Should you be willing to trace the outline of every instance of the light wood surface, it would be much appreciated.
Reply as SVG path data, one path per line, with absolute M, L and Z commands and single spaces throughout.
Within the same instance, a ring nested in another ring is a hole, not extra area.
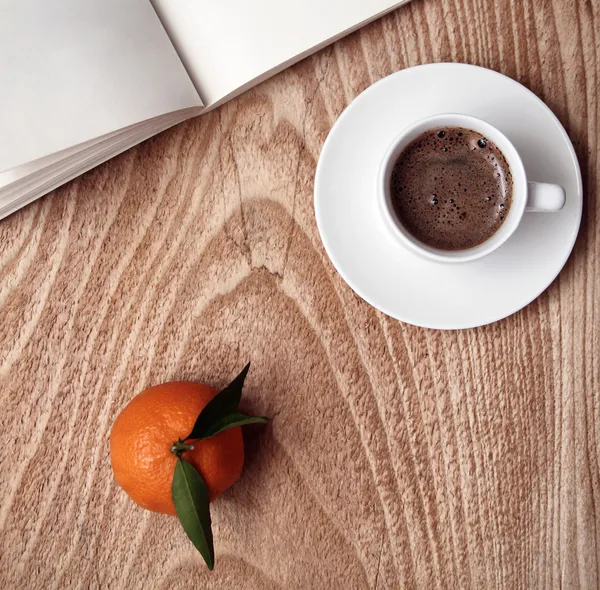
M 417 0 L 281 74 L 215 112 L 175 128 L 85 175 L 0 223 L 0 529 L 0 588 L 256 588 L 597 589 L 600 583 L 600 266 L 598 163 L 600 8 L 597 0 Z M 576 249 L 560 276 L 539 299 L 509 319 L 483 329 L 443 333 L 415 328 L 389 319 L 362 302 L 340 279 L 325 255 L 316 229 L 312 201 L 315 165 L 325 137 L 341 110 L 370 83 L 400 68 L 433 61 L 463 61 L 493 68 L 526 84 L 555 111 L 574 141 L 584 176 L 586 209 Z M 247 460 L 242 480 L 212 506 L 218 565 L 210 574 L 174 519 L 137 508 L 113 482 L 107 438 L 115 416 L 131 397 L 150 384 L 175 379 L 193 379 L 223 385 L 250 359 L 254 362 L 246 385 L 245 408 L 274 418 L 270 426 L 246 431 Z

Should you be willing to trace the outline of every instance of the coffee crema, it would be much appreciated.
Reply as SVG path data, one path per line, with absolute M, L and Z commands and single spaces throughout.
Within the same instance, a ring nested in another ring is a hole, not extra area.
M 441 127 L 424 132 L 409 144 L 402 152 L 394 165 L 391 177 L 390 192 L 392 205 L 399 222 L 417 239 L 430 247 L 449 251 L 464 250 L 480 245 L 494 235 L 506 218 L 511 206 L 513 185 L 511 173 L 505 157 L 495 144 L 475 131 L 459 127 Z

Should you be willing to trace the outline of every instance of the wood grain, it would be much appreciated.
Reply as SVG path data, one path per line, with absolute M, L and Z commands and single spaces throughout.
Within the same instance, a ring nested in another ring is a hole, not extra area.
M 3 221 L 0 227 L 0 530 L 0 586 L 4 588 L 405 588 L 596 589 L 600 584 L 600 230 L 598 136 L 599 102 L 600 7 L 597 0 L 417 0 L 290 69 L 212 113 L 168 131 L 104 165 Z M 509 319 L 482 329 L 445 333 L 419 329 L 391 320 L 359 300 L 334 271 L 319 240 L 312 205 L 313 176 L 319 152 L 330 127 L 347 104 L 372 82 L 403 67 L 438 61 L 463 61 L 499 70 L 528 86 L 555 111 L 574 141 L 586 183 L 584 220 L 574 252 L 560 276 L 539 299 Z M 243 479 L 213 506 L 217 567 L 209 573 L 173 518 L 139 510 L 115 484 L 110 470 L 108 437 L 114 417 L 132 396 L 150 384 L 173 379 L 196 379 L 222 386 L 250 359 L 254 363 L 246 385 L 245 408 L 274 417 L 270 426 L 246 431 L 247 460 Z

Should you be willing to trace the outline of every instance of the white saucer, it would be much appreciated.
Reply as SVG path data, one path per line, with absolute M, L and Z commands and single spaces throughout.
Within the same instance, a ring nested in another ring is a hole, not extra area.
M 481 326 L 501 319 L 523 308 L 546 289 L 564 266 L 575 242 L 582 214 L 582 184 L 580 170 L 573 147 L 562 125 L 546 105 L 524 86 L 501 74 L 476 66 L 449 63 L 425 65 L 403 70 L 375 83 L 354 100 L 335 123 L 322 149 L 315 177 L 315 207 L 317 224 L 326 250 L 336 269 L 357 294 L 378 309 L 395 318 L 418 326 L 440 329 L 461 329 Z M 522 156 L 529 179 L 558 184 L 566 188 L 567 204 L 559 213 L 527 213 L 514 235 L 498 250 L 482 259 L 468 263 L 448 265 L 428 261 L 392 240 L 384 230 L 376 206 L 376 183 L 378 168 L 386 149 L 401 130 L 418 119 L 444 112 L 463 113 L 484 119 L 498 128 L 512 141 Z

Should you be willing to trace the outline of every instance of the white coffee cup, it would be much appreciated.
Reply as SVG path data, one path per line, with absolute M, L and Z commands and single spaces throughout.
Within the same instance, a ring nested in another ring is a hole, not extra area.
M 394 237 L 411 250 L 427 258 L 440 262 L 466 262 L 475 260 L 491 253 L 507 241 L 517 228 L 525 212 L 556 212 L 563 208 L 565 203 L 565 190 L 557 185 L 528 181 L 522 160 L 513 144 L 497 129 L 483 120 L 470 116 L 459 114 L 440 114 L 420 120 L 401 132 L 388 148 L 379 170 L 378 181 L 378 205 L 385 225 Z M 495 233 L 483 243 L 470 249 L 451 251 L 437 249 L 423 243 L 416 238 L 403 226 L 392 205 L 390 190 L 391 176 L 394 165 L 403 150 L 422 133 L 440 127 L 460 127 L 475 131 L 494 143 L 504 155 L 508 163 L 513 182 L 512 193 L 512 202 L 505 220 Z

